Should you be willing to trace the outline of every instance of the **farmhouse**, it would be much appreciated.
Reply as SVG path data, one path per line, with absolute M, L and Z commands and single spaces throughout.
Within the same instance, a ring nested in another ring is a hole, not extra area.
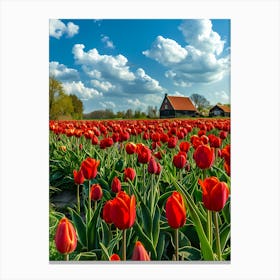
M 221 116 L 230 117 L 230 107 L 229 107 L 225 105 L 217 105 L 219 104 L 216 105 L 209 110 L 209 117 Z
M 173 96 L 168 96 L 166 93 L 165 96 L 160 108 L 160 118 L 171 118 L 185 116 L 195 117 L 198 113 L 190 98 L 189 97 Z

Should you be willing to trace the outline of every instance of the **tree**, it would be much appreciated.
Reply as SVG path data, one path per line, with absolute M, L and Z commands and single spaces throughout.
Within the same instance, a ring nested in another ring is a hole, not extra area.
M 83 115 L 83 105 L 82 101 L 75 95 L 71 94 L 69 95 L 72 101 L 73 109 L 73 118 L 76 119 L 82 119 Z
M 64 90 L 61 82 L 50 76 L 49 81 L 49 118 L 52 119 L 58 119 L 62 117 L 66 117 L 74 119 L 82 119 L 83 105 L 82 101 L 76 96 L 74 95 L 67 95 Z
M 210 102 L 203 96 L 199 94 L 194 93 L 194 94 L 191 95 L 190 98 L 193 102 L 198 111 L 200 111 L 209 107 L 210 106 Z

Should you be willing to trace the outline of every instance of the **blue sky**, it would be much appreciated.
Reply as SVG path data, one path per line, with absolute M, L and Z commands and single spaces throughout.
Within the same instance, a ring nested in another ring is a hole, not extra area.
M 110 108 L 115 112 L 129 109 L 127 108 L 146 110 L 148 106 L 160 106 L 166 92 L 170 95 L 189 96 L 194 93 L 202 94 L 213 105 L 218 102 L 225 103 L 230 103 L 230 20 L 222 19 L 215 20 L 203 19 L 192 19 L 181 20 L 173 19 L 151 20 L 146 19 L 140 20 L 127 19 L 101 20 L 87 19 L 83 20 L 67 19 L 50 19 L 49 46 L 49 67 L 50 75 L 61 81 L 67 94 L 75 94 L 83 101 L 85 113 L 100 109 Z

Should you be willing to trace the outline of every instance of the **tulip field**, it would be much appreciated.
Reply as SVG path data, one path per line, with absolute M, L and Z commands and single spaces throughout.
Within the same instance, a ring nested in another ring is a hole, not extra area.
M 229 261 L 231 255 L 230 178 L 230 118 L 197 118 L 195 119 L 170 119 L 79 121 L 49 121 L 49 261 L 172 261 Z

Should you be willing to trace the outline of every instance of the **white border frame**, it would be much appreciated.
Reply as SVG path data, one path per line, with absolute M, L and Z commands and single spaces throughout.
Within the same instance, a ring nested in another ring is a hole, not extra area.
M 0 248 L 0 279 L 107 279 L 165 279 L 185 277 L 189 279 L 280 279 L 279 262 L 279 128 L 279 9 L 278 0 L 246 1 L 159 1 L 155 0 L 113 1 L 50 1 L 2 0 L 0 4 L 1 22 L 1 83 L 1 166 L 0 213 L 1 217 Z M 231 56 L 232 60 L 231 83 L 232 131 L 232 257 L 230 265 L 189 264 L 123 265 L 103 265 L 99 263 L 87 265 L 61 265 L 49 264 L 48 256 L 48 157 L 48 31 L 49 18 L 225 18 L 231 19 Z

